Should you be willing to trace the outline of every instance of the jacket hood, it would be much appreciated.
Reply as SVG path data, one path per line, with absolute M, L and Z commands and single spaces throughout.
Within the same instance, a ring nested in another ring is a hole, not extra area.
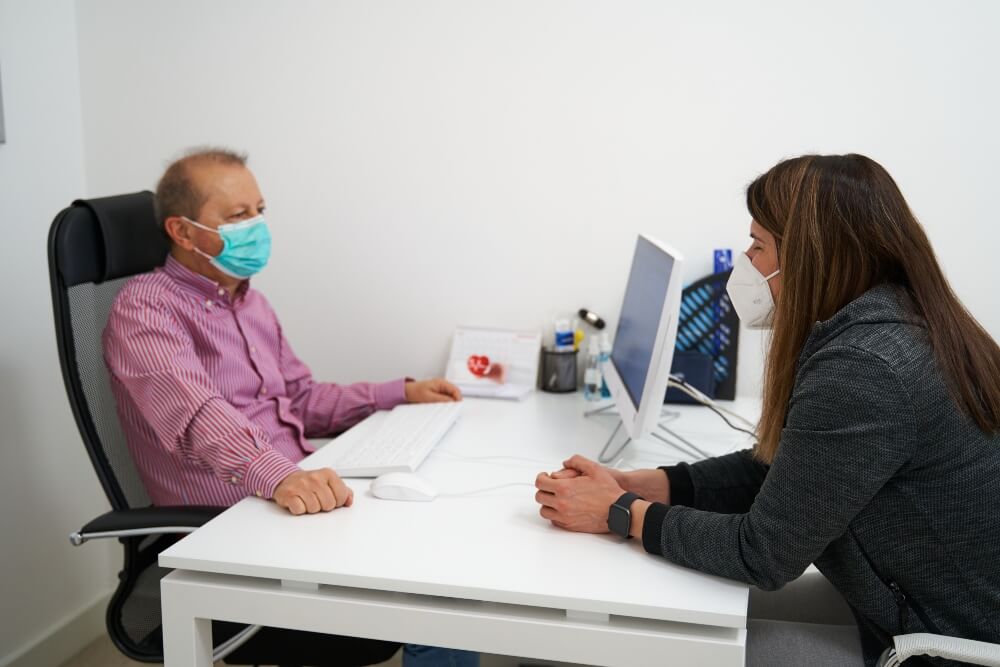
M 874 324 L 897 323 L 924 326 L 923 320 L 917 316 L 911 300 L 905 289 L 897 284 L 883 283 L 870 289 L 835 313 L 830 319 L 816 323 L 805 343 L 799 358 L 800 363 L 853 326 Z

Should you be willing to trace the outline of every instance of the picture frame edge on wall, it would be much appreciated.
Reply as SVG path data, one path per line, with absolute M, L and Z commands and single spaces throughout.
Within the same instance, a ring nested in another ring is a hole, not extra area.
M 0 75 L 0 144 L 6 143 L 5 127 L 4 120 L 3 93 L 2 79 L 2 75 Z

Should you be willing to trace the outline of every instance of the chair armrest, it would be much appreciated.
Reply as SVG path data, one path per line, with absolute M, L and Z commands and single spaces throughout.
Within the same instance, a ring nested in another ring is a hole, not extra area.
M 887 650 L 878 663 L 887 667 L 898 665 L 912 656 L 925 655 L 990 667 L 1000 667 L 1000 645 L 980 641 L 927 633 L 906 634 L 893 637 L 895 648 Z
M 93 519 L 78 531 L 70 534 L 70 541 L 74 546 L 78 546 L 91 539 L 112 538 L 164 534 L 190 533 L 223 511 L 226 507 L 206 506 L 151 506 L 151 507 L 112 511 Z

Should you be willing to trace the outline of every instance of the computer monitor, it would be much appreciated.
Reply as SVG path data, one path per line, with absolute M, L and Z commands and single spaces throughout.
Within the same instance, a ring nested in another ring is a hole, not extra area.
M 681 276 L 682 256 L 668 246 L 641 234 L 637 241 L 609 362 L 605 364 L 605 376 L 608 387 L 629 437 L 638 439 L 653 433 L 659 419 L 668 383 L 676 335 L 681 299 Z

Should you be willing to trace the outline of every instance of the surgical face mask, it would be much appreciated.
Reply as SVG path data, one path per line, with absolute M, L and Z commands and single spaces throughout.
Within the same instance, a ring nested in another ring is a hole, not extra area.
M 768 284 L 769 280 L 780 273 L 780 269 L 766 276 L 762 275 L 753 265 L 749 257 L 743 253 L 739 253 L 734 264 L 733 269 L 727 284 L 727 292 L 740 320 L 748 327 L 754 329 L 770 329 L 773 319 L 774 301 Z
M 219 234 L 223 242 L 223 249 L 219 255 L 212 256 L 194 247 L 194 251 L 210 260 L 211 264 L 224 273 L 235 278 L 244 279 L 257 273 L 266 266 L 270 255 L 271 237 L 263 215 L 258 216 L 235 223 L 224 224 L 215 229 L 185 217 L 184 220 L 199 228 Z

